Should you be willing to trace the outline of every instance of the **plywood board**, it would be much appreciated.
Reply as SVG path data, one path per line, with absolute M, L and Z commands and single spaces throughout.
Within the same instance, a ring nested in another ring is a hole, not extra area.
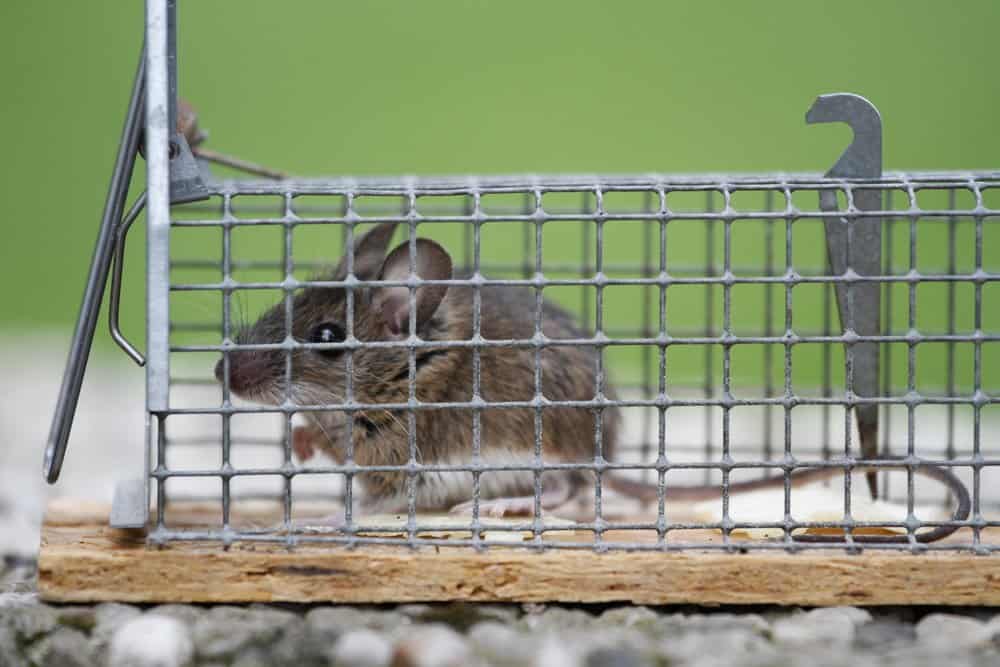
M 835 549 L 800 552 L 771 551 L 733 554 L 716 552 L 640 552 L 551 549 L 544 551 L 499 547 L 478 551 L 472 549 L 367 545 L 350 548 L 328 545 L 299 546 L 292 552 L 280 545 L 236 543 L 226 551 L 215 543 L 178 543 L 162 548 L 148 547 L 142 531 L 118 531 L 107 527 L 107 507 L 64 502 L 49 508 L 43 530 L 39 567 L 39 588 L 43 599 L 66 602 L 119 601 L 142 602 L 320 602 L 489 601 L 514 602 L 628 602 L 650 604 L 910 605 L 915 604 L 1000 605 L 1000 558 L 963 552 L 915 554 L 868 550 L 857 556 Z M 187 512 L 190 523 L 197 523 L 197 507 L 179 511 L 178 520 Z M 710 530 L 703 535 L 686 539 L 713 540 Z

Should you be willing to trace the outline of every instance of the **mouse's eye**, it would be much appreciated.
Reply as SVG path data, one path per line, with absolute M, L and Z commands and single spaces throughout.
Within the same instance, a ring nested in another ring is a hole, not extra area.
M 325 322 L 314 327 L 310 335 L 310 343 L 339 343 L 345 341 L 345 334 L 342 326 L 333 322 Z M 326 350 L 314 350 L 323 355 L 331 356 L 339 354 L 342 350 L 331 349 Z

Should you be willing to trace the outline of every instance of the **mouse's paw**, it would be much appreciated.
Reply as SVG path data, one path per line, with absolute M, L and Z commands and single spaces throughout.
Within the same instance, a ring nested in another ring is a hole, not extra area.
M 281 531 L 287 530 L 288 532 L 309 534 L 342 532 L 346 522 L 342 513 L 323 516 L 301 518 L 292 520 L 287 526 L 283 522 L 276 525 L 275 529 Z
M 317 446 L 318 438 L 323 435 L 315 429 L 308 426 L 295 426 L 292 432 L 292 441 L 291 448 L 296 457 L 301 461 L 307 461 L 315 455 Z
M 534 497 L 519 497 L 501 498 L 479 501 L 479 515 L 491 518 L 501 518 L 513 516 L 531 516 L 534 512 Z M 450 512 L 454 514 L 471 514 L 473 507 L 473 501 L 468 501 L 456 505 L 451 508 Z

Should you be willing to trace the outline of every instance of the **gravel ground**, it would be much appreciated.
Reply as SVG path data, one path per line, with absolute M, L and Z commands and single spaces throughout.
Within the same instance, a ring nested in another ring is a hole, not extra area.
M 0 574 L 0 667 L 27 665 L 107 665 L 124 666 L 233 665 L 239 667 L 270 664 L 421 667 L 538 665 L 548 667 L 597 667 L 765 665 L 909 665 L 1000 665 L 1000 615 L 987 610 L 938 611 L 893 608 L 870 611 L 857 608 L 721 610 L 622 606 L 588 607 L 449 604 L 366 607 L 354 606 L 214 606 L 168 605 L 149 607 L 109 603 L 94 606 L 42 604 L 34 593 L 34 562 L 29 560 L 7 558 Z
M 45 487 L 40 474 L 41 455 L 64 358 L 65 342 L 37 337 L 0 341 L 0 590 L 0 667 L 28 665 L 264 665 L 271 664 L 376 666 L 515 665 L 573 666 L 720 665 L 989 665 L 1000 665 L 1000 615 L 990 610 L 854 609 L 723 609 L 485 605 L 323 606 L 222 606 L 46 605 L 36 596 L 35 571 L 39 521 L 47 497 L 71 496 L 110 501 L 115 478 L 141 466 L 142 374 L 120 360 L 92 362 L 63 476 L 57 487 Z

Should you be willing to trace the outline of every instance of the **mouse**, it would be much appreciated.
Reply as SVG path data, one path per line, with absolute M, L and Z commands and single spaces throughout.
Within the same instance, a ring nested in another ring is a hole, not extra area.
M 297 343 L 327 346 L 292 348 L 290 382 L 286 384 L 286 351 L 282 349 L 233 349 L 215 364 L 215 377 L 243 400 L 267 404 L 338 405 L 346 402 L 349 376 L 347 347 L 353 345 L 350 374 L 353 402 L 370 406 L 357 411 L 302 411 L 306 424 L 293 427 L 291 448 L 299 460 L 307 460 L 320 450 L 342 465 L 351 458 L 361 469 L 355 476 L 363 491 L 360 499 L 362 514 L 402 513 L 408 510 L 411 484 L 414 510 L 463 512 L 471 510 L 474 487 L 473 471 L 446 468 L 472 464 L 475 421 L 472 407 L 404 410 L 378 409 L 376 404 L 406 404 L 410 397 L 410 352 L 405 346 L 412 332 L 420 342 L 414 351 L 413 395 L 421 403 L 471 403 L 473 398 L 475 288 L 470 284 L 431 283 L 413 288 L 396 285 L 353 286 L 352 319 L 348 322 L 347 286 L 309 285 L 294 292 L 289 331 L 284 300 L 267 309 L 255 322 L 239 327 L 233 341 L 238 346 L 282 343 L 288 333 Z M 618 407 L 557 405 L 541 409 L 540 454 L 545 464 L 584 464 L 541 472 L 538 498 L 535 474 L 536 417 L 534 407 L 495 407 L 479 410 L 479 461 L 485 469 L 479 477 L 479 513 L 493 517 L 533 514 L 536 510 L 557 511 L 593 494 L 595 472 L 582 466 L 614 459 L 623 423 Z M 479 284 L 479 399 L 486 403 L 535 401 L 536 380 L 546 401 L 592 402 L 597 395 L 598 347 L 558 342 L 590 339 L 569 312 L 547 299 L 540 300 L 541 333 L 546 344 L 537 351 L 532 345 L 489 345 L 490 341 L 533 341 L 538 300 L 531 287 Z M 425 282 L 473 278 L 455 273 L 451 257 L 445 248 L 429 238 L 408 239 L 389 249 L 399 223 L 385 221 L 355 240 L 353 250 L 316 281 L 404 282 L 410 279 L 412 253 L 414 275 Z M 965 485 L 946 468 L 920 464 L 914 470 L 946 485 L 958 501 L 953 520 L 964 521 L 971 507 Z M 601 484 L 641 502 L 655 502 L 661 493 L 657 486 L 604 470 Z M 720 485 L 671 486 L 664 497 L 671 502 L 701 501 L 720 495 Z M 792 487 L 844 474 L 844 467 L 824 467 L 792 472 Z M 730 494 L 784 486 L 783 475 L 729 484 Z M 958 528 L 946 524 L 915 535 L 919 541 L 937 540 Z M 385 467 L 408 465 L 411 455 L 418 463 L 431 468 L 413 474 Z M 908 541 L 907 536 L 863 535 L 853 541 Z M 600 394 L 610 401 L 616 400 L 616 389 L 605 373 Z M 906 461 L 887 458 L 876 469 L 907 468 Z M 803 541 L 843 541 L 827 535 L 795 535 Z M 441 341 L 466 341 L 469 345 L 436 347 Z

